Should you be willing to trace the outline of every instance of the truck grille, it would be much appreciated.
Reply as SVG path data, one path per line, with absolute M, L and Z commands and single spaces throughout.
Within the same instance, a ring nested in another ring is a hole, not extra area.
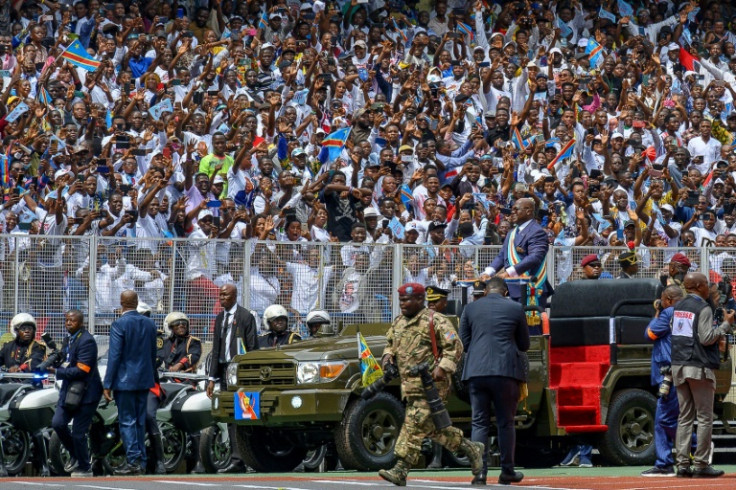
M 296 385 L 296 363 L 285 362 L 287 363 L 253 364 L 240 364 L 238 371 L 238 382 L 239 386 L 287 385 Z

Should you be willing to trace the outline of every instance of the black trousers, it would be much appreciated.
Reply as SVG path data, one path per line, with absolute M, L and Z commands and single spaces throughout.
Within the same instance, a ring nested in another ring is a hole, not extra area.
M 482 376 L 469 379 L 470 398 L 472 411 L 472 440 L 480 442 L 487 446 L 491 422 L 491 406 L 492 404 L 497 423 L 502 473 L 514 473 L 515 431 L 514 419 L 519 397 L 519 381 L 510 377 L 494 376 Z M 486 447 L 483 457 L 484 472 L 487 469 L 488 452 Z
M 91 467 L 87 439 L 92 420 L 98 405 L 97 403 L 89 403 L 80 405 L 78 409 L 72 412 L 66 410 L 60 402 L 56 408 L 52 421 L 52 427 L 58 435 L 65 448 L 69 451 L 70 455 L 78 460 L 78 471 L 88 471 Z M 73 424 L 71 432 L 68 424 L 73 418 Z
M 156 418 L 156 413 L 160 405 L 161 399 L 152 392 L 149 391 L 147 398 L 146 417 L 146 430 L 149 435 L 154 436 L 161 434 Z
M 245 464 L 242 460 L 239 451 L 235 438 L 236 426 L 235 424 L 227 424 L 228 434 L 231 447 L 231 464 L 243 465 Z M 227 384 L 225 381 L 221 381 L 220 384 L 221 393 L 227 391 Z M 224 379 L 225 370 L 221 368 L 220 372 L 224 374 L 220 379 Z

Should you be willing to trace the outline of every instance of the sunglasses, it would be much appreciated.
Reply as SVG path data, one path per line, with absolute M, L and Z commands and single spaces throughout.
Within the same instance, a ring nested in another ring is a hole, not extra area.
M 597 268 L 601 268 L 602 266 L 603 265 L 599 262 L 594 262 L 586 265 L 586 267 Z

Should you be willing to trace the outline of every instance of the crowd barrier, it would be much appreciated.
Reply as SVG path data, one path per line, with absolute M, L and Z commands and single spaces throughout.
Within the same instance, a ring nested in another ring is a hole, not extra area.
M 136 289 L 140 299 L 151 307 L 154 319 L 160 324 L 167 313 L 176 310 L 185 311 L 192 320 L 192 331 L 206 341 L 211 340 L 213 319 L 220 309 L 218 291 L 220 286 L 230 283 L 238 286 L 238 303 L 255 313 L 259 320 L 268 305 L 278 303 L 286 306 L 292 317 L 292 328 L 303 331 L 302 319 L 314 308 L 326 309 L 337 322 L 387 322 L 399 313 L 396 289 L 403 283 L 411 281 L 437 285 L 450 290 L 450 308 L 463 301 L 462 294 L 469 294 L 471 284 L 501 251 L 499 246 L 453 246 L 288 242 L 99 237 L 95 236 L 65 237 L 17 235 L 0 235 L 0 319 L 4 324 L 18 312 L 28 312 L 36 316 L 42 329 L 57 337 L 63 335 L 63 312 L 71 308 L 83 310 L 92 333 L 104 334 L 119 312 L 119 295 L 125 289 Z M 736 250 L 709 248 L 640 248 L 639 276 L 656 278 L 665 270 L 670 258 L 677 252 L 686 253 L 695 268 L 718 279 L 723 275 L 736 276 Z M 548 254 L 548 279 L 554 285 L 583 277 L 579 263 L 586 254 L 597 253 L 601 259 L 605 272 L 616 278 L 621 272 L 616 258 L 625 248 L 552 246 Z

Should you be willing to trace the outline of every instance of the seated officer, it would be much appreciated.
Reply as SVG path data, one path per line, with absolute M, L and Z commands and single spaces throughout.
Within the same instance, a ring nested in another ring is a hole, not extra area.
M 438 313 L 442 313 L 444 314 L 448 304 L 448 297 L 451 292 L 433 285 L 426 288 L 426 298 L 428 307 Z
M 32 315 L 25 313 L 19 313 L 12 318 L 11 323 L 11 333 L 15 339 L 4 344 L 0 352 L 0 366 L 5 367 L 9 373 L 22 372 L 30 372 L 37 366 L 43 362 L 46 354 L 46 346 L 41 342 L 34 340 L 36 332 L 36 321 Z
M 621 253 L 618 257 L 618 261 L 621 269 L 621 273 L 618 277 L 618 279 L 625 279 L 634 278 L 638 272 L 639 267 L 638 262 L 638 258 L 635 252 L 631 251 Z
M 274 347 L 280 345 L 287 345 L 302 339 L 297 333 L 288 331 L 288 312 L 282 305 L 272 305 L 265 309 L 263 317 L 263 325 L 267 333 L 258 337 L 259 348 Z

